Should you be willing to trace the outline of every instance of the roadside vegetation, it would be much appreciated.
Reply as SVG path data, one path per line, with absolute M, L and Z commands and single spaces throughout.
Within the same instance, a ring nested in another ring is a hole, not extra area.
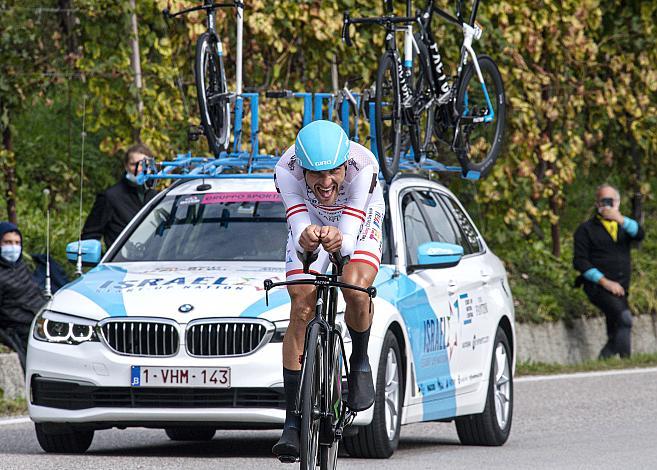
M 2 397 L 3 393 L 1 388 L 0 391 L 0 416 L 24 415 L 27 414 L 27 403 L 25 399 L 21 398 L 9 400 Z
M 516 365 L 516 376 L 546 375 L 593 371 L 599 371 L 621 369 L 636 368 L 657 367 L 657 354 L 648 354 L 642 353 L 633 355 L 629 358 L 625 358 L 613 357 L 602 360 L 592 360 L 572 365 L 550 364 L 535 362 L 521 362 Z
M 590 214 L 596 186 L 609 181 L 623 192 L 622 213 L 647 220 L 647 238 L 635 255 L 635 276 L 630 299 L 635 313 L 651 313 L 657 305 L 657 245 L 649 223 L 657 214 L 652 188 L 657 187 L 657 167 L 649 162 L 657 147 L 657 33 L 657 2 L 614 2 L 610 0 L 483 1 L 478 16 L 485 32 L 475 49 L 493 57 L 502 71 L 509 107 L 505 149 L 491 175 L 485 181 L 472 183 L 436 175 L 463 200 L 494 251 L 503 259 L 509 272 L 519 322 L 541 322 L 596 314 L 581 291 L 571 288 L 575 275 L 571 265 L 573 230 Z M 16 220 L 24 233 L 27 253 L 45 252 L 45 203 L 42 191 L 50 188 L 52 254 L 63 264 L 65 243 L 76 239 L 79 232 L 79 168 L 84 153 L 83 218 L 87 213 L 96 194 L 118 178 L 121 152 L 137 139 L 154 148 L 158 160 L 172 159 L 177 152 L 206 153 L 205 141 L 187 142 L 188 128 L 199 123 L 192 67 L 195 40 L 203 29 L 204 15 L 197 14 L 166 24 L 160 11 L 169 5 L 175 10 L 186 2 L 163 0 L 137 3 L 137 12 L 130 11 L 128 2 L 99 3 L 93 0 L 43 0 L 37 9 L 24 2 L 0 0 L 0 189 L 0 219 Z M 384 38 L 380 28 L 358 28 L 353 49 L 347 49 L 339 37 L 343 10 L 359 15 L 380 14 L 380 2 L 353 0 L 303 2 L 252 0 L 245 12 L 244 72 L 246 91 L 277 89 L 331 91 L 330 61 L 337 57 L 341 86 L 348 77 L 350 86 L 359 91 L 372 85 Z M 260 148 L 272 154 L 289 146 L 301 121 L 301 103 L 297 100 L 261 100 Z M 234 77 L 235 28 L 232 10 L 218 12 L 218 29 L 225 41 L 228 77 Z M 460 32 L 436 19 L 436 29 L 447 63 L 455 63 Z M 133 13 L 137 22 L 143 85 L 138 88 L 131 59 L 134 41 L 129 24 Z M 368 133 L 368 123 L 361 118 L 361 141 Z M 452 1 L 438 0 L 439 5 L 453 11 Z M 83 153 L 82 133 L 83 118 L 86 134 Z

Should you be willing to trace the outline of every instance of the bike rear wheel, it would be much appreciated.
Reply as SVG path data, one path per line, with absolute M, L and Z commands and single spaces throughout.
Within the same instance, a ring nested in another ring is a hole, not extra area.
M 479 173 L 479 177 L 485 177 L 491 170 L 502 148 L 506 117 L 506 101 L 502 79 L 498 68 L 494 61 L 488 56 L 479 56 L 478 61 L 485 85 L 485 89 L 479 81 L 474 65 L 470 62 L 464 70 L 463 77 L 457 93 L 456 110 L 458 117 L 456 129 L 455 150 L 465 170 Z
M 311 326 L 306 340 L 305 353 L 303 364 L 303 380 L 301 386 L 301 407 L 300 454 L 300 469 L 305 470 L 315 469 L 318 461 L 320 425 L 321 387 L 323 368 L 323 362 L 320 331 L 320 324 L 315 324 Z
M 335 437 L 335 427 L 339 420 L 343 412 L 342 389 L 342 375 L 344 360 L 340 340 L 337 334 L 332 335 L 330 362 L 329 383 L 327 388 L 329 395 L 330 416 L 324 418 L 323 427 L 324 438 L 320 450 L 320 464 L 321 470 L 335 470 L 337 466 L 339 441 Z
M 401 102 L 399 80 L 397 73 L 397 62 L 393 54 L 388 52 L 381 57 L 377 74 L 375 97 L 376 145 L 380 167 L 385 180 L 389 183 L 398 171 L 401 148 L 402 121 L 401 112 Z
M 230 101 L 227 90 L 224 66 L 218 39 L 213 34 L 206 32 L 199 37 L 196 47 L 195 77 L 199 107 L 202 124 L 208 143 L 210 151 L 216 156 L 228 148 L 230 128 Z

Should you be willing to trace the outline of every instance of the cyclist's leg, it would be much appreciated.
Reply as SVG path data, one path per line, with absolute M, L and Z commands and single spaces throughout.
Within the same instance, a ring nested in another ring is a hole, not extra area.
M 313 316 L 316 297 L 314 286 L 288 286 L 288 290 L 291 300 L 290 322 L 283 341 L 283 367 L 284 387 L 286 403 L 286 417 L 282 436 L 272 450 L 275 455 L 280 456 L 297 457 L 299 452 L 299 441 L 300 417 L 294 414 L 295 403 L 300 381 L 300 357 L 303 353 L 306 325 Z M 303 273 L 302 264 L 296 253 L 293 243 L 288 239 L 286 258 L 286 278 L 290 280 L 308 278 L 313 277 Z M 328 254 L 320 252 L 318 258 L 311 266 L 311 271 L 320 272 L 325 271 L 328 263 Z
M 355 411 L 361 411 L 370 407 L 374 401 L 374 389 L 371 369 L 367 352 L 373 311 L 369 297 L 365 293 L 344 289 L 343 294 L 346 303 L 345 318 L 352 341 L 352 350 L 350 358 L 349 390 L 348 403 L 351 409 Z M 342 281 L 346 283 L 366 287 L 372 286 L 379 267 L 382 251 L 382 240 L 383 208 L 375 207 L 370 207 L 367 212 L 367 216 L 358 238 L 355 250 L 350 263 L 344 268 Z

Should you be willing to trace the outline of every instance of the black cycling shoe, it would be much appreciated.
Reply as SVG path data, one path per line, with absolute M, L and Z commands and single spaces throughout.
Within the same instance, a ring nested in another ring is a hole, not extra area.
M 348 383 L 348 392 L 347 405 L 351 410 L 356 412 L 363 411 L 371 407 L 375 400 L 375 394 L 371 370 L 367 371 L 358 371 L 352 370 L 349 372 Z
M 272 451 L 275 456 L 283 463 L 295 463 L 299 455 L 299 430 L 295 428 L 290 427 L 288 428 L 284 428 L 282 435 L 278 442 L 273 446 Z

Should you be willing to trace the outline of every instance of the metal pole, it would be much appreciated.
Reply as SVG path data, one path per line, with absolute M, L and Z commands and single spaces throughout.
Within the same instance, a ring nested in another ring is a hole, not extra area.
M 239 3 L 237 7 L 237 35 L 236 39 L 237 43 L 236 54 L 236 93 L 239 97 L 242 93 L 242 66 L 243 44 L 243 4 Z

